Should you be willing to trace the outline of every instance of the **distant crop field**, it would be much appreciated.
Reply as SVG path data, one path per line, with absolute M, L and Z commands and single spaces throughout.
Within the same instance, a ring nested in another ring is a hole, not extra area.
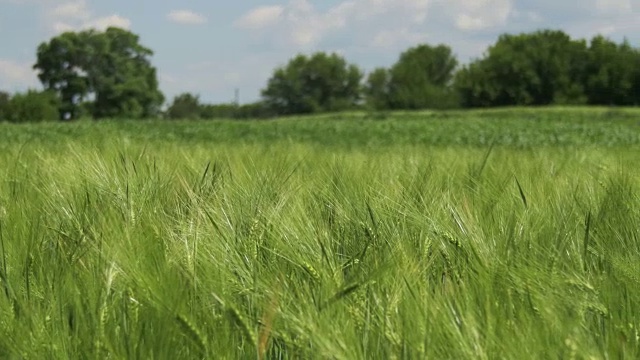
M 608 147 L 640 145 L 640 108 L 580 108 L 552 107 L 548 108 L 512 108 L 485 110 L 435 112 L 351 113 L 328 114 L 309 117 L 289 117 L 272 120 L 221 120 L 141 121 L 123 120 L 99 121 L 99 125 L 91 121 L 81 121 L 70 124 L 55 122 L 50 123 L 13 125 L 0 123 L 0 146 L 13 147 L 39 145 L 58 148 L 69 143 L 111 148 L 115 140 L 143 144 L 159 143 L 181 145 L 272 145 L 277 142 L 288 144 L 302 143 L 307 146 L 338 150 L 353 149 L 370 150 L 401 146 L 434 147 L 482 147 L 498 145 L 514 148 L 560 147 L 589 145 Z
M 369 114 L 358 113 L 258 121 L 119 121 L 0 125 L 0 358 L 156 358 L 179 359 L 222 358 L 367 359 L 427 358 L 431 359 L 640 358 L 640 112 L 632 109 L 553 108 L 463 112 Z

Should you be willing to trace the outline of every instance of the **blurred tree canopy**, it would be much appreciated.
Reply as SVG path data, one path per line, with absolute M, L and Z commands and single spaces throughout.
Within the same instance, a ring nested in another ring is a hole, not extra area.
M 600 35 L 589 40 L 572 38 L 563 31 L 547 29 L 526 33 L 500 35 L 481 57 L 472 60 L 461 66 L 449 45 L 418 44 L 402 52 L 395 63 L 388 68 L 378 67 L 366 74 L 357 66 L 336 53 L 318 52 L 309 55 L 297 54 L 285 65 L 275 69 L 262 90 L 260 100 L 250 104 L 204 104 L 198 95 L 186 92 L 174 97 L 165 112 L 160 111 L 165 99 L 159 88 L 156 70 L 151 64 L 152 50 L 140 44 L 139 36 L 125 29 L 112 27 L 102 31 L 90 30 L 62 33 L 39 45 L 37 49 L 37 60 L 33 67 L 37 72 L 45 91 L 31 90 L 13 95 L 0 91 L 0 121 L 49 120 L 54 106 L 57 120 L 76 119 L 87 116 L 94 118 L 144 118 L 163 117 L 173 119 L 252 119 L 286 115 L 364 109 L 381 111 L 565 104 L 620 106 L 640 105 L 640 51 L 625 40 L 619 43 Z
M 58 109 L 60 105 L 59 97 L 52 91 L 43 91 L 29 90 L 22 93 L 17 93 L 10 97 L 8 93 L 0 92 L 0 121 L 6 121 L 15 123 L 26 122 L 31 122 L 50 121 L 58 119 Z
M 599 105 L 640 105 L 640 52 L 627 43 L 617 44 L 600 36 L 593 38 L 589 44 L 584 40 L 573 40 L 563 31 L 542 30 L 537 32 L 514 35 L 503 34 L 494 45 L 490 47 L 484 57 L 474 61 L 464 67 L 456 74 L 455 85 L 459 93 L 462 107 L 481 107 L 515 105 L 584 104 Z
M 33 67 L 38 71 L 38 77 L 46 89 L 56 92 L 60 98 L 59 119 L 74 119 L 79 117 L 81 108 L 87 109 L 93 118 L 139 118 L 155 116 L 165 99 L 158 88 L 156 70 L 151 64 L 149 59 L 154 52 L 140 44 L 138 36 L 126 30 L 114 27 L 110 27 L 103 32 L 88 30 L 77 32 L 65 32 L 38 46 L 37 53 L 37 60 Z M 88 100 L 90 106 L 80 106 Z
M 295 57 L 285 66 L 276 69 L 262 92 L 263 99 L 267 107 L 277 114 L 298 114 L 346 110 L 356 107 L 361 98 L 361 81 L 363 77 L 362 71 L 355 64 L 348 64 L 344 58 L 335 53 L 329 54 L 322 52 L 318 52 L 308 56 L 300 54 Z
M 410 110 L 425 109 L 439 109 L 457 107 L 458 103 L 457 97 L 452 87 L 452 82 L 458 62 L 449 46 L 442 44 L 435 46 L 422 44 L 411 48 L 401 53 L 398 60 L 390 69 L 378 68 L 369 73 L 364 88 L 364 94 L 369 108 L 378 110 L 387 109 L 391 110 L 404 109 Z
M 183 93 L 174 97 L 173 101 L 168 108 L 166 112 L 166 116 L 171 119 L 196 119 L 201 117 L 201 110 L 202 112 L 199 96 L 189 93 Z

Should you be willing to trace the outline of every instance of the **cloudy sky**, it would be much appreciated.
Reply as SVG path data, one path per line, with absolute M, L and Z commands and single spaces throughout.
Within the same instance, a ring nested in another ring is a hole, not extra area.
M 0 0 L 0 90 L 17 91 L 40 86 L 31 67 L 34 62 L 36 45 L 63 31 L 93 27 L 100 29 L 113 25 L 127 28 L 141 36 L 141 42 L 155 51 L 153 62 L 158 69 L 162 89 L 169 99 L 179 93 L 187 91 L 200 94 L 202 101 L 225 102 L 233 100 L 235 87 L 239 89 L 241 103 L 258 99 L 260 91 L 274 68 L 284 64 L 296 53 L 308 53 L 319 50 L 339 52 L 366 70 L 392 64 L 402 50 L 420 43 L 449 43 L 462 63 L 480 55 L 503 32 L 513 33 L 544 28 L 562 29 L 575 37 L 588 38 L 599 32 L 619 42 L 625 37 L 635 46 L 640 47 L 640 0 L 313 0 L 246 0 L 236 1 L 204 0 L 161 1 L 141 0 Z

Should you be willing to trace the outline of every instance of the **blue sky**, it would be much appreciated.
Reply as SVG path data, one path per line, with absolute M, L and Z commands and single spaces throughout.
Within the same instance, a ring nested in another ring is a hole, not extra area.
M 479 56 L 503 32 L 513 33 L 544 28 L 562 29 L 575 37 L 588 38 L 599 32 L 619 42 L 625 37 L 635 46 L 640 47 L 640 0 L 336 0 L 314 1 L 308 0 L 268 1 L 244 0 L 235 2 L 214 0 L 153 1 L 147 0 L 0 0 L 0 90 L 16 91 L 41 87 L 32 69 L 38 44 L 65 30 L 76 30 L 93 27 L 100 29 L 113 25 L 129 29 L 140 36 L 142 44 L 154 50 L 153 64 L 158 68 L 161 88 L 169 100 L 180 92 L 197 93 L 205 102 L 227 102 L 233 99 L 235 87 L 239 89 L 241 102 L 255 101 L 275 66 L 284 65 L 294 54 L 318 51 L 337 51 L 366 70 L 392 64 L 403 50 L 421 43 L 450 44 L 462 63 Z

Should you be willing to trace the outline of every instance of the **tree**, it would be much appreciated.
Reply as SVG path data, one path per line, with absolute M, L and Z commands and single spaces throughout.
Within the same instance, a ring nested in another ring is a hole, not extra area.
M 100 56 L 89 68 L 91 83 L 97 92 L 94 107 L 94 118 L 108 117 L 144 118 L 156 115 L 159 111 L 160 106 L 164 101 L 164 97 L 159 90 L 156 69 L 150 64 L 149 57 L 154 54 L 151 50 L 139 44 L 139 37 L 131 32 L 122 29 L 111 27 L 104 32 L 93 37 L 93 47 Z
M 42 91 L 28 90 L 27 92 L 14 94 L 6 104 L 4 117 L 7 121 L 16 123 L 25 122 L 34 122 L 56 120 L 58 119 L 58 110 L 60 103 L 58 96 L 52 91 Z
M 266 118 L 273 115 L 268 107 L 262 102 L 251 103 L 239 105 L 235 103 L 207 104 L 201 106 L 201 119 L 253 119 Z
M 0 121 L 4 121 L 7 120 L 8 111 L 8 107 L 10 102 L 11 96 L 8 92 L 0 91 Z
M 201 109 L 200 116 L 204 119 L 232 119 L 236 117 L 239 107 L 234 103 L 223 103 L 219 104 L 209 104 L 203 105 Z
M 323 111 L 336 111 L 348 109 L 356 105 L 360 99 L 360 85 L 363 75 L 361 71 L 356 65 L 348 64 L 344 58 L 334 53 L 330 55 L 322 52 L 318 52 L 308 57 L 304 55 L 299 55 L 294 58 L 284 67 L 277 68 L 274 72 L 262 94 L 265 104 L 276 113 L 283 114 L 290 114 L 311 113 Z
M 390 82 L 388 86 L 389 98 L 389 106 L 394 109 L 416 109 L 449 107 L 456 106 L 457 101 L 450 87 L 454 72 L 458 64 L 457 60 L 453 54 L 451 48 L 445 45 L 432 46 L 423 44 L 407 50 L 401 54 L 398 60 L 390 69 Z
M 455 76 L 454 85 L 460 97 L 460 105 L 465 108 L 472 107 L 487 107 L 499 105 L 502 99 L 498 100 L 500 91 L 486 63 L 481 61 L 475 61 L 459 69 Z M 511 100 L 506 101 L 511 102 Z
M 262 119 L 267 118 L 275 116 L 270 110 L 264 103 L 259 101 L 254 103 L 244 104 L 239 106 L 236 112 L 236 119 Z
M 183 93 L 174 97 L 173 101 L 167 110 L 167 117 L 171 119 L 193 119 L 201 117 L 202 107 L 200 103 L 199 96 L 188 93 Z
M 494 45 L 489 48 L 484 58 L 477 60 L 465 67 L 457 74 L 455 83 L 465 106 L 538 105 L 561 104 L 579 104 L 587 101 L 584 92 L 583 79 L 587 62 L 587 49 L 585 41 L 575 41 L 562 31 L 542 30 L 537 32 L 514 35 L 502 34 Z
M 368 76 L 364 88 L 364 92 L 366 103 L 371 109 L 378 110 L 384 110 L 389 108 L 390 96 L 390 89 L 391 75 L 388 69 L 382 68 L 375 68 Z
M 636 90 L 637 80 L 640 75 L 640 52 L 630 46 L 627 41 L 618 44 L 601 36 L 596 36 L 591 41 L 589 49 L 588 64 L 586 71 L 585 86 L 589 104 L 600 105 L 635 105 L 640 103 L 640 93 Z
M 80 105 L 89 98 L 93 99 L 90 109 L 93 118 L 116 117 L 142 118 L 156 115 L 164 99 L 158 88 L 156 70 L 151 64 L 149 59 L 153 54 L 152 50 L 140 45 L 138 36 L 126 30 L 112 27 L 103 32 L 89 30 L 78 32 L 66 32 L 53 38 L 48 42 L 40 44 L 37 51 L 37 61 L 33 67 L 40 72 L 38 76 L 45 88 L 56 92 L 61 100 L 59 115 L 61 119 L 69 118 L 73 119 L 77 118 Z
M 40 71 L 38 76 L 45 88 L 56 92 L 62 101 L 59 110 L 60 119 L 77 117 L 77 103 L 87 96 L 90 90 L 88 78 L 86 72 L 86 64 L 89 60 L 86 56 L 86 41 L 87 33 L 65 32 L 45 43 L 40 44 L 37 50 L 37 61 L 33 68 Z

